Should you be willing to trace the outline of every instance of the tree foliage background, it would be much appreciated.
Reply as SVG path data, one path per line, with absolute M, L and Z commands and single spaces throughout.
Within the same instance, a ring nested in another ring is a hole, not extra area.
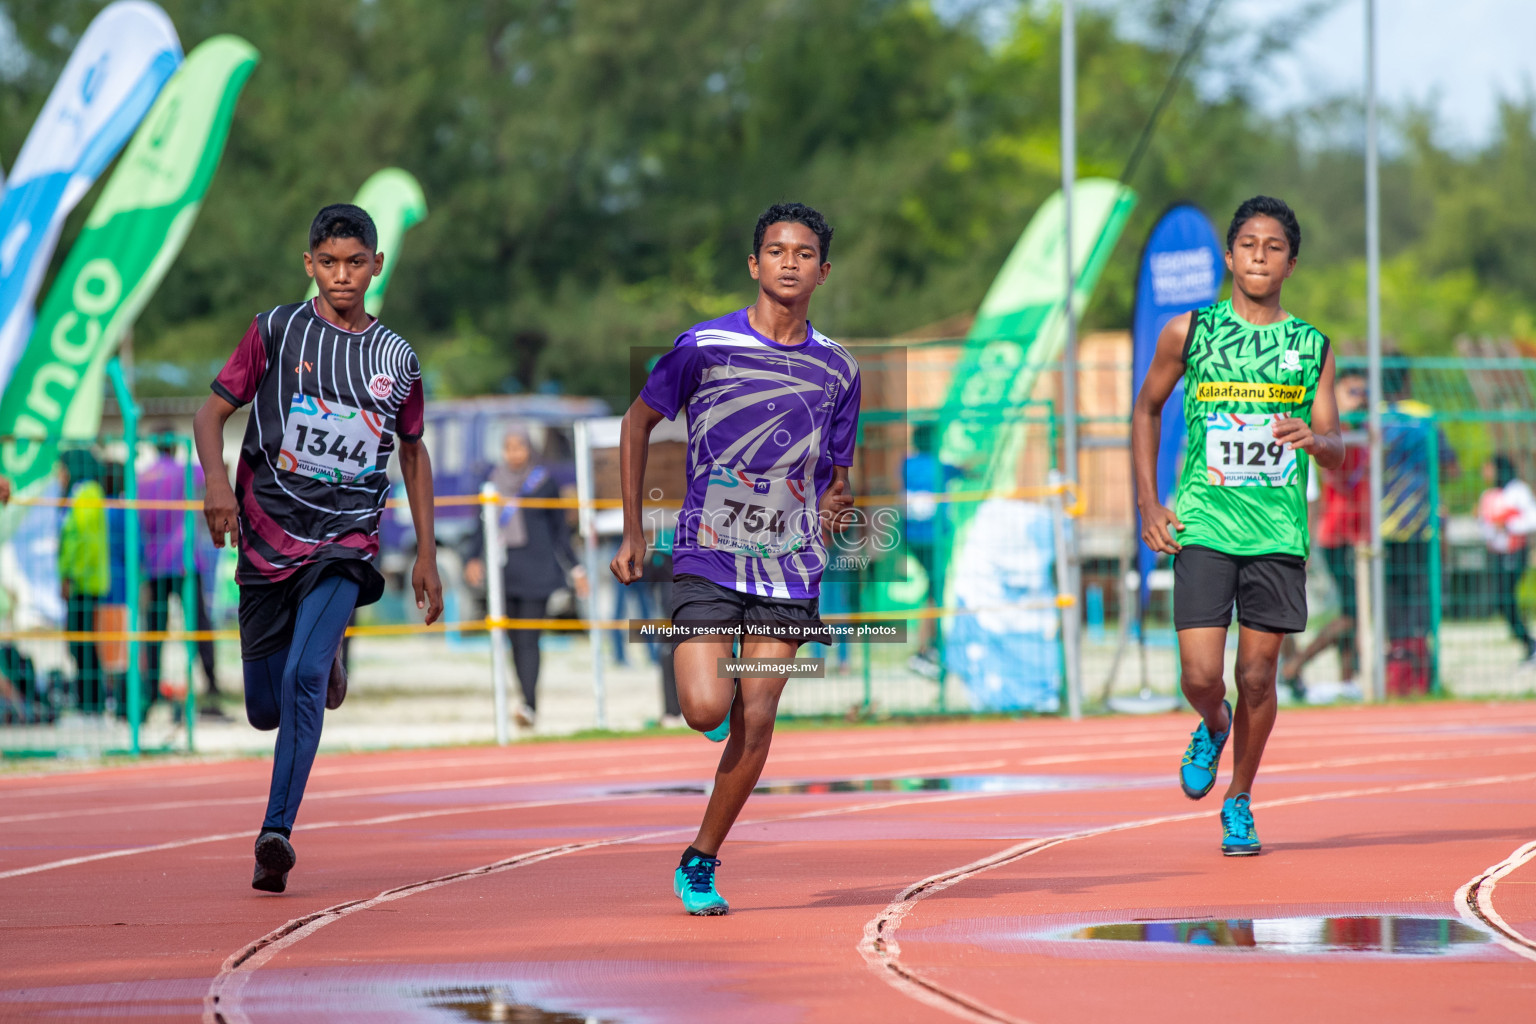
M 520 0 L 161 0 L 188 48 L 221 31 L 246 36 L 264 56 L 241 101 L 222 167 L 185 250 L 135 331 L 141 391 L 197 393 L 256 312 L 303 295 L 301 256 L 310 217 L 324 203 L 347 200 L 372 170 L 398 164 L 421 179 L 431 212 L 401 253 L 385 315 L 421 352 L 434 394 L 549 388 L 626 400 L 628 347 L 666 343 L 686 325 L 746 304 L 754 293 L 744 269 L 755 216 L 770 202 L 797 198 L 823 209 L 836 229 L 832 275 L 812 314 L 832 337 L 887 336 L 972 310 L 1035 208 L 1058 185 L 1058 7 L 1028 0 Z M 1219 18 L 1166 111 L 1132 183 L 1142 200 L 1089 314 L 1090 327 L 1128 324 L 1138 244 L 1163 206 L 1179 198 L 1201 203 L 1221 230 L 1236 203 L 1257 192 L 1283 195 L 1297 208 L 1307 235 L 1287 305 L 1346 343 L 1364 332 L 1361 116 L 1357 103 L 1339 99 L 1277 119 L 1254 105 L 1270 59 L 1317 6 L 1299 5 L 1261 27 Z M 1446 148 L 1429 111 L 1395 111 L 1383 175 L 1386 329 L 1406 352 L 1446 352 L 1458 333 L 1531 334 L 1536 303 L 1536 253 L 1522 243 L 1536 204 L 1524 181 L 1536 150 L 1536 100 L 1506 101 L 1499 135 L 1481 151 Z M 1107 0 L 1079 14 L 1080 173 L 1118 177 L 1205 4 L 1204 0 Z M 61 66 L 102 0 L 0 0 L 0 157 L 11 162 Z M 74 214 L 59 251 L 64 253 L 95 195 Z

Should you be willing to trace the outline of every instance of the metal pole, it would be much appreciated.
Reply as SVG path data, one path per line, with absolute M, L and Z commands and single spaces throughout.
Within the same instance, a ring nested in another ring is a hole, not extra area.
M 1078 353 L 1076 312 L 1074 303 L 1075 277 L 1073 234 L 1073 189 L 1076 171 L 1075 114 L 1075 19 L 1074 0 L 1063 0 L 1062 15 L 1060 99 L 1061 165 L 1063 204 L 1063 245 L 1065 280 L 1064 310 L 1066 335 L 1061 378 L 1062 412 L 1064 423 L 1064 479 L 1075 487 L 1079 477 L 1078 408 Z M 1063 522 L 1064 544 L 1064 598 L 1071 602 L 1062 609 L 1063 622 L 1071 627 L 1064 631 L 1063 640 L 1068 646 L 1065 662 L 1071 718 L 1078 719 L 1081 713 L 1080 649 L 1077 622 L 1080 612 L 1077 544 L 1075 531 L 1067 530 Z
M 505 611 L 499 528 L 500 498 L 493 483 L 485 482 L 480 493 L 484 542 L 483 553 L 490 640 L 492 647 L 493 693 L 496 742 L 503 747 L 509 743 L 507 697 L 509 669 L 505 630 L 500 624 L 505 619 Z
M 1387 631 L 1381 506 L 1383 497 L 1382 375 L 1381 370 L 1378 127 L 1376 87 L 1375 0 L 1365 0 L 1366 167 L 1365 180 L 1367 269 L 1368 412 L 1370 536 L 1371 636 L 1371 663 L 1368 667 L 1371 697 L 1378 701 L 1385 700 Z
M 107 362 L 107 373 L 122 415 L 126 455 L 124 469 L 124 495 L 129 505 L 125 510 L 124 531 L 126 595 L 129 636 L 127 647 L 128 662 L 125 681 L 130 733 L 130 750 L 135 757 L 141 753 L 140 722 L 144 707 L 137 635 L 140 621 L 140 590 L 139 511 L 135 504 L 137 500 L 136 449 L 139 412 L 118 357 L 114 356 Z
M 1051 512 L 1056 560 L 1057 589 L 1056 604 L 1059 611 L 1062 633 L 1064 673 L 1066 677 L 1066 693 L 1069 718 L 1075 721 L 1081 719 L 1081 701 L 1079 653 L 1079 619 L 1076 599 L 1068 589 L 1071 578 L 1067 555 L 1070 544 L 1065 508 L 1065 494 L 1061 488 L 1063 477 L 1053 470 L 1048 477 L 1052 490 L 1049 502 Z
M 577 453 L 578 525 L 584 544 L 583 560 L 585 564 L 588 583 L 587 613 L 592 662 L 596 729 L 606 729 L 606 699 L 600 629 L 597 613 L 597 543 L 593 502 L 594 492 L 591 437 L 588 422 L 578 420 L 574 425 Z
M 190 506 L 183 511 L 182 590 L 180 595 L 183 629 L 189 633 L 199 628 L 198 609 L 202 606 L 201 583 L 196 564 L 195 543 L 195 512 Z M 196 717 L 194 675 L 194 665 L 197 660 L 198 641 L 188 640 L 185 646 L 186 668 L 185 675 L 186 695 L 183 703 L 188 752 L 195 751 L 195 725 Z M 195 498 L 196 482 L 194 469 L 196 461 L 193 439 L 187 437 L 183 443 L 187 459 L 183 471 L 183 484 L 184 498 L 189 502 Z

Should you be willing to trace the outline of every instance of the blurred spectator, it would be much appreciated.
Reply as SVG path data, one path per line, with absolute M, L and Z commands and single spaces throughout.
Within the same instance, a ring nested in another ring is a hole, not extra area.
M 1536 664 L 1536 644 L 1526 626 L 1518 604 L 1518 589 L 1528 564 L 1527 538 L 1536 530 L 1536 499 L 1529 485 L 1518 478 L 1513 461 L 1507 454 L 1497 453 L 1483 467 L 1484 478 L 1491 486 L 1481 494 L 1477 511 L 1480 527 L 1491 556 L 1491 574 L 1496 609 L 1506 617 L 1513 637 L 1523 645 L 1526 664 Z
M 96 610 L 95 628 L 101 632 L 120 634 L 130 629 L 127 612 L 126 537 L 127 510 L 119 505 L 110 505 L 105 511 L 108 533 L 109 589 Z M 126 673 L 128 664 L 126 639 L 104 639 L 96 641 L 96 652 L 108 694 L 114 695 L 117 715 L 126 716 Z M 125 470 L 122 463 L 107 460 L 100 465 L 100 480 L 105 498 L 110 501 L 123 498 L 125 486 Z
M 105 493 L 97 479 L 99 472 L 95 458 L 87 450 L 73 449 L 63 452 L 59 470 L 62 488 L 70 500 L 61 527 L 59 545 L 59 570 L 61 590 L 66 602 L 66 630 L 72 632 L 95 632 L 97 608 L 110 589 L 109 535 L 104 505 Z M 95 643 L 80 638 L 68 642 L 69 652 L 76 665 L 75 700 L 83 712 L 101 712 L 104 702 L 103 675 Z
M 905 538 L 909 552 L 926 574 L 927 596 L 924 603 L 931 608 L 941 597 L 938 593 L 937 521 L 943 513 L 939 501 L 951 481 L 960 475 L 956 468 L 945 464 L 938 458 L 933 425 L 921 422 L 913 427 L 911 445 L 903 467 L 905 495 Z M 912 667 L 922 674 L 936 677 L 939 673 L 937 653 L 935 649 L 938 619 L 926 616 L 919 624 L 919 648 Z M 846 662 L 846 644 L 840 661 Z
M 641 582 L 630 585 L 636 587 L 653 588 L 656 604 L 665 616 L 669 616 L 672 607 L 673 565 L 672 551 L 674 530 L 670 528 L 660 531 L 655 544 L 647 553 Z M 678 700 L 674 656 L 677 642 L 664 640 L 654 645 L 662 685 L 663 713 L 659 724 L 664 728 L 682 728 L 686 726 Z
M 640 619 L 654 619 L 657 611 L 654 603 L 655 589 L 649 558 L 657 553 L 651 550 L 645 570 L 646 574 L 639 583 L 627 586 L 612 580 L 614 595 L 611 618 L 616 621 L 627 620 L 629 606 L 633 606 Z M 628 632 L 624 629 L 609 630 L 614 662 L 621 666 L 627 666 Z M 661 665 L 660 645 L 653 641 L 645 641 L 645 647 L 653 664 Z M 610 561 L 619 549 L 618 543 L 613 543 L 610 549 L 604 552 L 601 558 Z M 670 554 L 668 550 L 668 569 L 667 582 L 671 583 L 670 566 Z M 669 609 L 664 605 L 661 610 L 665 612 Z
M 1356 546 L 1369 543 L 1369 449 L 1361 445 L 1346 445 L 1345 461 L 1337 470 L 1313 470 L 1319 489 L 1320 506 L 1315 517 L 1316 542 L 1338 593 L 1341 613 L 1314 637 L 1307 646 L 1281 663 L 1281 682 L 1290 687 L 1297 700 L 1306 696 L 1301 674 L 1306 665 L 1330 646 L 1337 646 L 1341 684 L 1352 689 L 1358 672 Z M 1362 370 L 1345 370 L 1336 378 L 1335 389 L 1339 418 L 1349 426 L 1355 426 L 1367 403 L 1367 381 Z
M 1381 374 L 1384 396 L 1383 449 L 1382 536 L 1384 544 L 1385 605 L 1388 640 L 1386 689 L 1389 694 L 1402 695 L 1428 692 L 1431 670 L 1428 636 L 1431 623 L 1429 596 L 1430 545 L 1438 533 L 1439 508 L 1431 507 L 1429 488 L 1430 452 L 1437 451 L 1441 481 L 1452 479 L 1460 472 L 1454 451 L 1435 421 L 1433 408 L 1410 398 L 1410 371 L 1404 366 L 1384 367 Z
M 503 461 L 490 472 L 490 481 L 506 502 L 501 506 L 496 547 L 501 552 L 506 616 L 513 619 L 545 619 L 550 596 L 567 585 L 567 574 L 571 575 L 578 596 L 586 596 L 586 580 L 571 544 L 571 532 L 564 509 L 555 507 L 523 507 L 516 498 L 551 499 L 560 497 L 556 481 L 544 466 L 534 463 L 529 435 L 521 428 L 508 429 L 503 441 Z M 540 671 L 539 629 L 512 629 L 507 632 L 524 701 L 515 713 L 520 724 L 532 727 L 537 706 L 537 684 Z M 488 570 L 480 553 L 484 551 L 483 527 L 478 527 L 466 544 L 465 581 L 474 588 L 484 584 Z
M 143 629 L 157 633 L 167 629 L 170 599 L 173 595 L 182 606 L 183 627 L 210 632 L 213 628 L 206 602 L 198 550 L 188 566 L 185 528 L 187 513 L 183 509 L 149 507 L 140 512 L 141 573 L 149 589 Z M 142 501 L 172 503 L 186 500 L 186 466 L 176 459 L 178 443 L 164 431 L 156 437 L 156 461 L 139 474 L 138 495 Z M 220 705 L 221 692 L 217 680 L 213 640 L 204 638 L 195 644 L 206 683 L 206 698 L 198 707 L 200 715 L 219 718 L 227 717 Z M 176 690 L 180 687 L 166 687 L 161 677 L 161 642 L 150 640 L 144 642 L 144 678 L 149 701 L 166 689 Z M 189 569 L 196 608 L 188 609 L 184 604 Z M 194 468 L 195 489 L 200 491 L 202 483 L 201 467 Z

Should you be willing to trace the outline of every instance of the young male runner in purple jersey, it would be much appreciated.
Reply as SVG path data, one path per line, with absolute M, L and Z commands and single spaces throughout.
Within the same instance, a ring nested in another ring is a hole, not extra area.
M 278 307 L 257 316 L 216 380 L 194 423 L 196 446 L 207 479 L 205 514 L 215 545 L 238 544 L 239 615 L 247 715 L 256 729 L 278 729 L 267 811 L 255 845 L 254 889 L 282 893 L 296 858 L 290 836 L 319 741 L 325 710 L 339 706 L 346 687 L 336 659 L 353 608 L 379 600 L 385 583 L 374 564 L 379 549 L 379 519 L 388 492 L 387 463 L 396 446 L 419 545 L 411 583 L 428 625 L 442 614 L 442 592 L 436 567 L 431 466 L 422 437 L 425 411 L 419 362 L 410 346 L 363 309 L 368 282 L 383 268 L 375 226 L 366 211 L 345 203 L 322 208 L 311 226 L 304 266 L 319 288 L 316 300 Z M 223 424 L 246 402 L 252 404 L 232 491 L 223 458 Z
M 695 632 L 676 647 L 675 665 L 679 702 L 687 724 L 717 741 L 727 738 L 701 828 L 674 874 L 674 891 L 691 915 L 719 915 L 730 909 L 715 887 L 719 848 L 759 778 L 769 751 L 777 707 L 787 676 L 725 678 L 717 671 L 719 659 L 730 659 L 739 634 L 742 659 L 792 658 L 802 642 L 826 637 L 818 612 L 819 583 L 827 561 L 824 530 L 842 528 L 853 499 L 848 477 L 854 451 L 860 399 L 860 372 L 851 354 L 811 327 L 806 315 L 813 291 L 826 280 L 832 230 L 816 210 L 796 203 L 771 206 L 757 221 L 747 269 L 760 288 L 755 305 L 687 329 L 659 360 L 623 421 L 620 453 L 625 536 L 610 569 L 623 585 L 641 580 L 647 547 L 642 524 L 642 489 L 649 434 L 656 424 L 687 409 L 687 489 L 674 540 L 673 624 Z

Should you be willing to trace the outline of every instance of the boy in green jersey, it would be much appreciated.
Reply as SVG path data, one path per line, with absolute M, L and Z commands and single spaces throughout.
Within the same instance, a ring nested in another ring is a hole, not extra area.
M 1183 693 L 1202 718 L 1180 764 L 1180 787 L 1193 800 L 1210 792 L 1228 736 L 1234 737 L 1234 768 L 1221 813 L 1224 855 L 1253 855 L 1260 851 L 1248 796 L 1276 715 L 1277 663 L 1282 637 L 1306 628 L 1305 562 L 1308 552 L 1306 487 L 1310 459 L 1326 470 L 1339 467 L 1345 458 L 1334 395 L 1334 362 L 1327 337 L 1281 308 L 1281 288 L 1295 267 L 1302 235 L 1293 211 L 1281 200 L 1259 195 L 1240 205 L 1228 229 L 1226 263 L 1233 277 L 1232 299 L 1176 317 L 1165 326 L 1133 410 L 1132 447 L 1143 540 L 1154 550 L 1175 555 L 1174 619 L 1179 638 Z M 1157 502 L 1156 468 L 1162 407 L 1182 377 L 1189 446 L 1173 511 Z M 1239 627 L 1235 712 L 1225 699 L 1224 651 L 1235 602 Z

